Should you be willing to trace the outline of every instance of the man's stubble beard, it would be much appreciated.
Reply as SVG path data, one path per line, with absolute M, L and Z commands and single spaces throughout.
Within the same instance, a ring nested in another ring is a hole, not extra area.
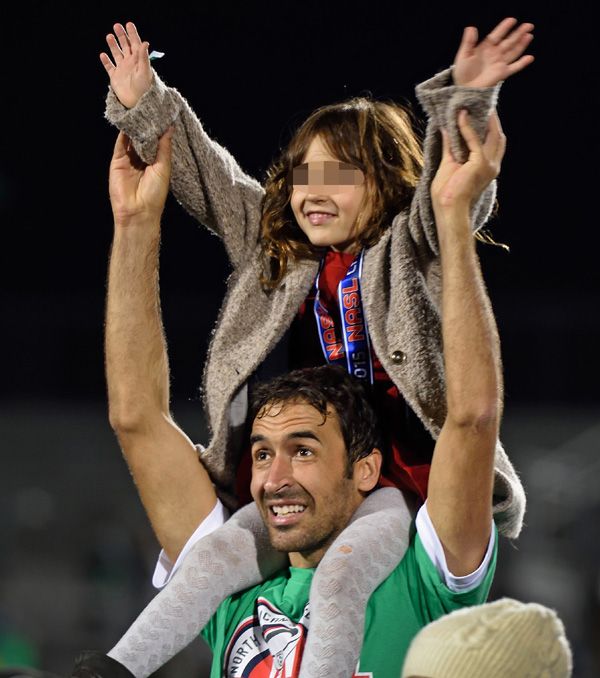
M 348 477 L 340 478 L 338 485 L 332 489 L 332 494 L 336 499 L 325 513 L 321 508 L 322 516 L 316 520 L 314 515 L 306 526 L 274 527 L 266 521 L 270 543 L 276 551 L 290 553 L 300 553 L 307 557 L 316 551 L 328 548 L 335 539 L 347 526 L 356 508 L 349 509 L 352 492 L 352 482 Z M 313 501 L 309 501 L 307 510 L 313 509 L 315 505 Z M 266 509 L 267 514 L 270 509 Z
M 334 540 L 338 533 L 337 530 L 334 536 L 332 530 L 315 531 L 311 530 L 307 531 L 296 527 L 287 528 L 283 527 L 278 528 L 271 526 L 269 528 L 269 539 L 272 546 L 276 551 L 288 553 L 300 553 L 307 556 L 329 545 Z M 295 530 L 299 534 L 294 534 Z

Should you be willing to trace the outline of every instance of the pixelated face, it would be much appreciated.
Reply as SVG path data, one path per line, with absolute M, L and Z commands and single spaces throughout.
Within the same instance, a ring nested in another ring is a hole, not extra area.
M 313 139 L 301 164 L 293 169 L 290 179 L 293 185 L 291 200 L 291 207 L 298 224 L 313 245 L 330 248 L 336 251 L 349 252 L 355 249 L 358 232 L 358 220 L 365 198 L 365 177 L 361 170 L 341 161 L 333 156 L 318 135 Z
M 337 416 L 331 409 L 326 418 L 315 408 L 303 401 L 272 405 L 256 417 L 253 423 L 251 436 L 252 472 L 251 492 L 268 529 L 272 545 L 278 550 L 290 553 L 290 560 L 293 566 L 305 567 L 316 565 L 328 547 L 349 522 L 350 518 L 362 500 L 361 485 L 356 472 L 351 479 L 347 477 L 347 453 Z

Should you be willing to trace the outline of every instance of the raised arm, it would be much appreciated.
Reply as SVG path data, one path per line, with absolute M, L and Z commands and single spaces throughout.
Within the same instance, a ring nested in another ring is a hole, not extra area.
M 471 228 L 470 214 L 473 202 L 498 173 L 506 141 L 496 115 L 491 118 L 485 144 L 480 142 L 477 134 L 468 122 L 466 111 L 461 111 L 458 119 L 460 130 L 469 150 L 469 156 L 464 164 L 455 160 L 450 150 L 448 134 L 443 135 L 443 155 L 431 189 L 440 249 L 442 273 L 442 330 L 447 392 L 447 416 L 434 450 L 428 489 L 428 511 L 444 549 L 450 571 L 457 576 L 468 574 L 479 566 L 488 543 L 492 521 L 492 501 L 495 447 L 501 414 L 501 360 L 496 326 L 482 277 Z
M 167 353 L 161 319 L 158 280 L 158 261 L 160 238 L 160 220 L 169 185 L 171 132 L 161 137 L 155 162 L 144 167 L 124 133 L 119 133 L 110 167 L 110 195 L 114 218 L 114 236 L 109 269 L 106 314 L 105 346 L 110 422 L 115 431 L 157 538 L 173 561 L 189 537 L 215 505 L 216 496 L 208 474 L 200 463 L 194 445 L 172 420 L 169 407 L 169 375 Z
M 533 23 L 518 24 L 515 18 L 505 18 L 479 43 L 477 28 L 466 27 L 452 68 L 442 72 L 416 87 L 417 97 L 427 115 L 428 121 L 424 142 L 425 166 L 411 206 L 409 226 L 412 237 L 419 246 L 426 247 L 434 256 L 439 254 L 434 215 L 431 202 L 430 187 L 441 158 L 441 140 L 439 130 L 444 127 L 448 132 L 452 153 L 458 161 L 465 162 L 468 152 L 457 125 L 458 112 L 463 109 L 469 110 L 471 125 L 477 133 L 480 140 L 484 138 L 490 114 L 496 105 L 500 84 L 510 76 L 522 70 L 533 61 L 533 56 L 523 54 L 533 38 Z M 471 224 L 473 232 L 479 230 L 486 222 L 492 209 L 496 192 L 495 182 L 492 182 L 473 204 L 471 208 Z
M 237 266 L 245 261 L 249 248 L 255 247 L 259 236 L 260 212 L 263 190 L 259 183 L 246 174 L 227 150 L 209 138 L 198 119 L 182 96 L 174 89 L 168 88 L 151 68 L 148 53 L 148 43 L 141 40 L 134 24 L 130 22 L 124 26 L 115 23 L 114 32 L 106 37 L 111 56 L 102 52 L 100 59 L 110 79 L 111 86 L 107 99 L 106 118 L 130 138 L 138 155 L 147 163 L 154 162 L 158 140 L 170 126 L 174 126 L 171 190 L 176 198 L 192 216 L 222 238 L 233 265 Z

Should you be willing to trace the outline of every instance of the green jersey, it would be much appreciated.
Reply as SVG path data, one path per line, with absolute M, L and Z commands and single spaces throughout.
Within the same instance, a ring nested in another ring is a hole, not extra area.
M 297 678 L 310 621 L 309 592 L 314 570 L 290 567 L 257 586 L 224 600 L 202 634 L 214 653 L 210 678 Z M 355 678 L 398 678 L 409 644 L 418 631 L 428 623 L 458 608 L 482 603 L 486 600 L 495 570 L 497 543 L 486 575 L 475 589 L 457 594 L 446 586 L 423 546 L 418 533 L 414 532 L 404 558 L 390 575 L 374 592 L 369 600 L 366 612 L 364 639 Z

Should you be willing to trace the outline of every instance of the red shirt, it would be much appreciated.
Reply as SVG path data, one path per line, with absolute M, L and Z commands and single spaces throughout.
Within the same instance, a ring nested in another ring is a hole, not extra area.
M 373 402 L 380 425 L 384 458 L 380 486 L 391 486 L 417 494 L 421 502 L 425 500 L 434 441 L 405 401 L 385 371 L 371 346 L 374 375 L 372 388 Z M 315 290 L 314 285 L 298 312 L 290 329 L 289 346 L 289 369 L 318 366 L 326 363 L 321 346 L 314 311 Z M 320 300 L 334 320 L 337 336 L 342 337 L 337 291 L 339 285 L 356 255 L 328 251 L 325 257 L 319 278 Z M 248 490 L 251 473 L 250 454 L 244 454 L 237 475 L 237 492 L 242 502 L 251 501 Z
M 404 400 L 382 366 L 375 352 L 371 346 L 374 375 L 373 402 L 380 424 L 384 449 L 384 461 L 380 485 L 385 486 L 394 486 L 417 494 L 422 501 L 426 498 L 428 478 L 433 448 L 433 441 Z M 325 363 L 314 315 L 314 305 L 315 291 L 313 287 L 299 311 L 292 328 L 291 347 L 290 354 L 295 357 L 296 367 L 317 366 Z M 330 251 L 326 254 L 319 280 L 320 300 L 334 318 L 337 336 L 342 337 L 339 315 L 338 286 L 356 255 Z

